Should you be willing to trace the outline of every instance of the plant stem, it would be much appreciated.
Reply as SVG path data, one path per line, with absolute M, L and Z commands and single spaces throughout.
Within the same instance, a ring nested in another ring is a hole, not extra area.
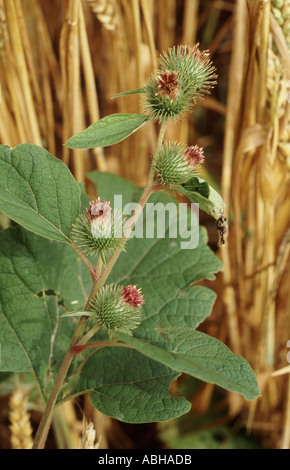
M 110 340 L 108 341 L 102 341 L 85 344 L 80 345 L 82 344 L 79 343 L 73 347 L 74 354 L 78 354 L 84 351 L 92 349 L 96 349 L 97 350 L 106 347 L 121 347 L 134 348 L 130 345 L 125 343 L 119 343 L 115 341 L 117 340 Z
M 45 409 L 44 413 L 34 440 L 33 449 L 41 449 L 44 447 L 48 432 L 51 424 L 53 412 L 55 405 L 59 392 L 75 354 L 70 347 L 62 363 L 58 374 L 56 380 Z
M 58 395 L 61 389 L 69 368 L 75 355 L 79 352 L 78 346 L 85 349 L 84 340 L 88 340 L 92 332 L 95 333 L 94 328 L 86 335 L 85 335 L 77 346 L 78 339 L 83 331 L 88 318 L 84 314 L 80 319 L 75 331 L 69 347 L 60 368 L 55 382 L 48 400 L 43 416 L 36 434 L 33 449 L 41 449 L 44 447 L 48 432 L 51 424 L 53 411 L 57 400 Z M 122 239 L 120 248 L 113 253 L 102 272 L 102 267 L 101 256 L 98 260 L 96 270 L 92 266 L 85 256 L 79 253 L 80 250 L 75 246 L 73 247 L 83 259 L 91 272 L 93 281 L 93 285 L 85 306 L 83 310 L 89 310 L 91 300 L 96 293 L 103 287 L 113 267 L 125 245 L 135 224 L 152 192 L 152 188 L 154 180 L 154 171 L 151 164 L 147 182 L 138 204 L 132 216 L 128 221 L 124 237 Z M 165 121 L 161 126 L 156 146 L 156 152 L 161 146 L 164 138 L 166 127 Z M 113 342 L 101 342 L 87 345 L 87 349 L 107 346 L 120 345 Z M 126 347 L 126 344 L 120 346 Z
M 88 268 L 91 274 L 93 280 L 98 278 L 96 271 L 93 266 L 87 258 L 78 247 L 76 244 L 71 241 L 71 245 L 72 247 L 84 262 Z
M 38 429 L 34 440 L 33 449 L 41 449 L 44 447 L 47 436 L 51 423 L 54 409 L 57 399 L 59 393 L 72 361 L 76 353 L 73 350 L 73 346 L 74 346 L 79 333 L 79 329 L 81 325 L 81 320 L 76 329 L 69 348 L 62 363 L 50 395 L 43 415 Z
M 102 271 L 103 265 L 103 263 L 101 255 L 99 254 L 98 258 L 95 272 L 96 274 L 96 279 L 99 279 L 100 276 Z
M 58 374 L 51 392 L 41 421 L 34 440 L 33 449 L 43 449 L 51 423 L 54 409 L 58 395 L 61 389 L 71 363 L 76 353 L 73 349 L 84 329 L 88 318 L 84 315 L 81 316 L 66 354 L 59 370 Z M 96 278 L 94 276 L 92 290 L 87 300 L 84 310 L 88 310 L 90 305 L 90 301 L 97 282 Z M 98 261 L 96 271 L 100 272 L 102 268 L 102 262 Z
M 91 328 L 85 336 L 81 338 L 81 339 L 77 344 L 76 346 L 81 346 L 87 343 L 90 339 L 100 328 L 100 324 L 97 323 Z

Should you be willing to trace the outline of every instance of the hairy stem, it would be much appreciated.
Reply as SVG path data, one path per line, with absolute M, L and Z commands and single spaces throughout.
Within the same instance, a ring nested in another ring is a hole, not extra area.
M 91 274 L 93 280 L 98 278 L 97 277 L 96 271 L 93 266 L 87 258 L 78 247 L 76 244 L 71 241 L 71 245 L 72 247 L 84 262 L 88 268 Z
M 34 440 L 33 449 L 41 449 L 44 447 L 49 429 L 51 424 L 53 411 L 57 400 L 57 398 L 72 361 L 76 353 L 73 350 L 73 346 L 75 345 L 81 329 L 83 328 L 83 323 L 80 319 L 75 331 L 69 347 L 60 368 L 52 390 L 50 395 L 41 421 Z
M 100 328 L 100 324 L 97 323 L 90 329 L 86 335 L 82 337 L 80 341 L 78 342 L 76 346 L 81 346 L 87 343 L 92 337 Z
M 112 347 L 114 346 L 131 348 L 133 347 L 125 343 L 120 343 L 115 340 L 110 340 L 108 341 L 102 341 L 85 344 L 78 344 L 73 347 L 74 354 L 78 354 L 82 352 L 87 350 L 94 349 L 96 350 L 101 349 L 105 347 Z

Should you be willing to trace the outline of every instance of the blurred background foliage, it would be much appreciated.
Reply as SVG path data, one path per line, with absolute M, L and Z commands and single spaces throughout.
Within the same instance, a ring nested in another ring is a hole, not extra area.
M 142 186 L 146 180 L 149 160 L 156 141 L 158 126 L 150 123 L 121 143 L 105 149 L 71 150 L 63 145 L 69 137 L 108 114 L 143 111 L 138 95 L 111 99 L 114 94 L 142 86 L 157 67 L 158 54 L 174 45 L 200 43 L 200 48 L 209 50 L 218 74 L 217 84 L 212 93 L 197 104 L 193 113 L 178 123 L 168 127 L 167 138 L 205 147 L 205 163 L 201 174 L 222 193 L 228 209 L 229 235 L 226 245 L 220 247 L 214 222 L 204 214 L 200 214 L 201 223 L 207 227 L 210 245 L 224 263 L 224 272 L 207 285 L 217 292 L 217 300 L 212 315 L 202 326 L 203 330 L 218 338 L 249 361 L 257 374 L 262 396 L 251 403 L 235 394 L 223 392 L 210 384 L 205 384 L 183 375 L 171 388 L 172 394 L 185 394 L 193 405 L 189 414 L 173 422 L 137 426 L 119 423 L 92 409 L 87 396 L 58 408 L 47 447 L 77 448 L 86 432 L 85 422 L 93 421 L 100 448 L 251 448 L 255 447 L 290 448 L 290 381 L 287 343 L 290 338 L 289 260 L 290 234 L 289 228 L 290 214 L 290 0 L 278 0 L 95 0 L 0 0 L 0 143 L 14 146 L 20 143 L 31 142 L 44 147 L 67 164 L 79 182 L 84 182 L 91 197 L 96 197 L 95 189 L 86 178 L 86 173 L 95 169 L 116 173 Z M 13 425 L 14 414 L 29 434 L 26 413 L 35 430 L 41 417 L 29 374 L 19 376 L 0 374 L 0 448 L 17 447 Z M 17 409 L 19 398 L 12 400 L 13 394 L 21 390 L 25 407 Z M 11 223 L 0 213 L 1 230 Z

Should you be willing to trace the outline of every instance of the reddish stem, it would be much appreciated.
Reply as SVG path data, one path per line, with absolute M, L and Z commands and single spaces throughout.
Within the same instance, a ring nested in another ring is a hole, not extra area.
M 82 345 L 73 345 L 72 350 L 75 355 L 79 354 L 84 351 L 91 349 L 100 349 L 106 347 L 119 346 L 123 347 L 127 347 L 127 345 L 122 343 L 118 343 L 114 340 L 110 340 L 112 341 L 102 341 L 89 343 Z

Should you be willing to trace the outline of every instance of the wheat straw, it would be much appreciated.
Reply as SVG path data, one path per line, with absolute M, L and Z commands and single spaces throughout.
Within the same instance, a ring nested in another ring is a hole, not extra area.
M 255 428 L 258 421 L 265 423 L 278 408 L 285 393 L 281 395 L 275 380 L 271 379 L 271 374 L 275 368 L 281 341 L 277 334 L 277 324 L 285 318 L 285 310 L 278 308 L 279 287 L 286 272 L 287 249 L 283 258 L 278 255 L 281 238 L 289 225 L 289 174 L 287 170 L 287 141 L 281 140 L 289 138 L 285 121 L 289 123 L 284 80 L 288 78 L 289 53 L 285 52 L 287 39 L 272 15 L 270 2 L 251 2 L 247 11 L 243 1 L 238 1 L 236 7 L 233 51 L 231 67 L 223 166 L 223 192 L 227 206 L 233 208 L 233 222 L 230 228 L 229 243 L 220 253 L 224 262 L 224 279 L 226 283 L 224 294 L 228 314 L 231 344 L 236 348 L 237 338 L 242 352 L 252 363 L 260 381 L 263 376 L 267 377 L 262 391 L 264 399 L 255 401 L 251 404 L 248 424 L 248 428 Z M 275 436 L 277 446 L 281 446 L 283 430 L 281 426 L 276 428 L 279 437 Z
M 182 44 L 194 44 L 196 41 L 197 28 L 198 20 L 198 14 L 199 0 L 185 0 L 184 4 L 183 23 L 183 29 Z
M 10 39 L 14 55 L 16 62 L 18 77 L 20 81 L 20 85 L 23 93 L 23 97 L 25 105 L 25 111 L 27 115 L 28 121 L 27 129 L 29 138 L 38 145 L 41 145 L 41 138 L 36 111 L 34 103 L 33 95 L 30 83 L 29 74 L 25 57 L 19 23 L 18 19 L 21 14 L 21 10 L 16 11 L 16 4 L 11 0 L 4 0 L 6 11 L 9 34 Z
M 95 84 L 94 72 L 92 62 L 89 46 L 83 10 L 81 3 L 80 6 L 80 41 L 82 64 L 82 68 L 84 72 L 84 78 L 86 90 L 86 94 L 88 110 L 89 112 L 90 122 L 94 123 L 100 119 L 98 100 L 97 92 Z M 107 166 L 105 161 L 103 149 L 99 147 L 99 148 L 92 149 L 96 159 L 97 168 L 101 171 L 107 171 Z

